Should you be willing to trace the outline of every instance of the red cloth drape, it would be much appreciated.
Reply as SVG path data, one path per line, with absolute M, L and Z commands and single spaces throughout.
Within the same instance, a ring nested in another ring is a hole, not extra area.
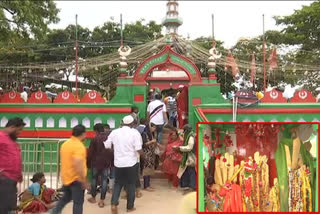
M 256 73 L 256 69 L 255 58 L 255 54 L 252 55 L 251 70 L 251 77 L 250 82 L 253 83 L 254 81 L 254 80 Z
M 186 87 L 184 87 L 179 95 L 177 99 L 177 108 L 178 116 L 179 128 L 182 129 L 184 125 L 188 123 L 188 88 Z
M 226 56 L 225 70 L 228 70 L 226 69 L 231 68 L 233 77 L 234 77 L 239 73 L 239 69 L 235 59 L 234 58 L 231 52 L 230 51 L 227 57 Z
M 276 49 L 275 47 L 272 51 L 272 52 L 268 60 L 269 62 L 269 70 L 271 70 L 271 71 L 276 68 L 278 67 L 277 60 L 277 54 Z

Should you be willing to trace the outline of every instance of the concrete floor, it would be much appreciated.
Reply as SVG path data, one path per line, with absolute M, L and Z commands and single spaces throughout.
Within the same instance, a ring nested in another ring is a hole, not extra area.
M 131 213 L 138 214 L 179 214 L 180 206 L 182 202 L 183 196 L 182 191 L 176 189 L 172 187 L 168 184 L 167 179 L 151 179 L 151 184 L 157 191 L 153 192 L 142 191 L 143 195 L 141 198 L 136 198 L 135 205 L 136 211 Z M 104 214 L 111 213 L 111 206 L 110 202 L 111 200 L 111 196 L 108 192 L 105 201 L 106 206 L 103 208 L 99 208 L 97 202 L 96 204 L 92 204 L 86 201 L 91 196 L 87 194 L 85 196 L 84 210 L 84 214 Z M 126 199 L 120 199 L 120 203 L 118 207 L 118 214 L 126 213 Z M 62 214 L 72 214 L 72 203 L 70 203 L 63 210 Z M 98 194 L 97 200 L 99 196 Z

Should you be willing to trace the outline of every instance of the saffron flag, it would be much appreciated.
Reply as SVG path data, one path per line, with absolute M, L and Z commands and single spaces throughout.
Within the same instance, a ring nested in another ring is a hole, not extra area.
M 232 74 L 235 78 L 239 72 L 239 69 L 237 64 L 231 52 L 229 52 L 228 56 L 226 58 L 225 70 L 228 70 L 226 69 L 231 68 L 232 72 Z
M 269 64 L 269 70 L 271 71 L 278 67 L 277 60 L 277 54 L 276 49 L 275 47 L 272 51 L 272 52 L 268 60 Z
M 255 54 L 252 55 L 251 70 L 251 77 L 250 82 L 253 83 L 254 81 L 255 76 L 256 72 L 255 56 Z

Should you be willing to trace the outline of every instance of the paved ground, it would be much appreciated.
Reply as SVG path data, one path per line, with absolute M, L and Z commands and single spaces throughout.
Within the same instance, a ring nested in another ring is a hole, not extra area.
M 141 198 L 136 199 L 135 203 L 136 211 L 131 213 L 138 214 L 179 214 L 180 205 L 182 201 L 183 195 L 181 191 L 173 188 L 169 186 L 166 179 L 151 179 L 151 185 L 157 190 L 154 192 L 150 192 L 142 191 L 143 195 Z M 86 201 L 91 196 L 86 193 L 85 199 L 84 210 L 84 214 L 106 214 L 111 213 L 111 204 L 110 206 L 111 195 L 108 193 L 105 200 L 106 206 L 103 208 L 99 208 L 97 204 L 92 204 Z M 126 213 L 126 199 L 120 199 L 120 203 L 118 209 L 119 214 Z M 72 202 L 65 207 L 62 214 L 72 214 Z

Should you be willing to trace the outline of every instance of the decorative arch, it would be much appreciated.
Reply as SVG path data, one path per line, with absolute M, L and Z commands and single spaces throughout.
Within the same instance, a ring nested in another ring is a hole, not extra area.
M 107 101 L 102 98 L 100 93 L 94 90 L 91 91 L 85 94 L 83 98 L 80 101 L 80 103 L 107 103 L 105 102 Z
M 146 81 L 148 76 L 153 70 L 155 68 L 165 64 L 169 64 L 177 67 L 184 71 L 188 76 L 188 78 L 191 84 L 192 83 L 201 82 L 201 73 L 197 67 L 192 61 L 185 57 L 175 52 L 171 49 L 170 45 L 167 45 L 162 51 L 155 55 L 148 58 L 140 64 L 135 73 L 133 78 L 133 82 L 144 82 Z
M 54 103 L 77 103 L 77 100 L 73 94 L 69 91 L 65 90 L 65 91 L 59 93 L 57 97 L 57 98 L 54 99 Z
M 266 103 L 286 103 L 288 102 L 286 98 L 283 97 L 283 93 L 275 89 L 270 90 L 272 91 L 266 92 L 266 94 L 261 100 L 261 102 Z
M 315 96 L 314 98 L 311 92 L 304 89 L 301 90 L 296 92 L 295 93 L 293 98 L 291 98 L 290 102 L 293 103 L 315 103 L 317 102 Z
M 32 93 L 30 98 L 27 101 L 27 103 L 51 103 L 51 101 L 48 97 L 46 93 L 41 91 L 40 89 L 39 91 Z
M 3 97 L 1 99 L 1 103 L 24 103 L 24 101 L 21 97 L 20 93 L 18 92 L 16 92 L 12 90 L 12 91 L 5 93 Z

